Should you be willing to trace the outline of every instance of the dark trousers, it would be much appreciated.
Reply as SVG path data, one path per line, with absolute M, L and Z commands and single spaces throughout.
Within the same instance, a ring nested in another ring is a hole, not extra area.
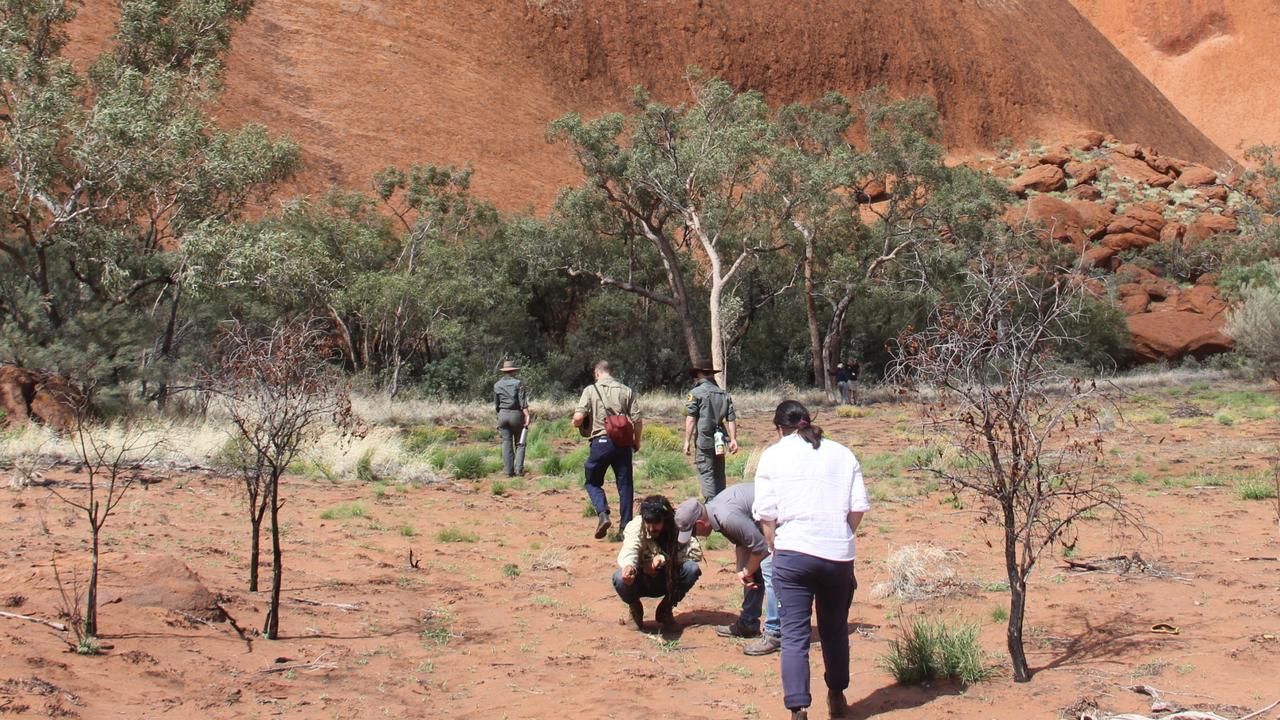
M 827 689 L 843 691 L 848 687 L 850 654 L 847 626 L 848 613 L 856 586 L 851 562 L 836 562 L 797 552 L 783 550 L 774 553 L 773 586 L 779 602 L 782 632 L 781 667 L 785 706 L 792 710 L 808 707 L 811 703 L 809 664 L 808 658 L 811 638 L 810 621 L 815 606 L 825 672 L 824 676 Z
M 526 445 L 520 442 L 520 437 L 525 427 L 523 412 L 519 410 L 503 409 L 498 414 L 498 428 L 500 435 L 505 475 L 511 476 L 523 473 Z
M 666 571 L 664 569 L 651 576 L 642 571 L 638 571 L 635 580 L 628 586 L 623 581 L 620 569 L 614 573 L 612 581 L 617 594 L 626 603 L 637 601 L 643 597 L 655 598 L 668 596 Z M 686 560 L 680 567 L 675 590 L 670 593 L 669 601 L 673 605 L 678 604 L 699 579 L 702 570 L 696 561 Z
M 606 435 L 590 439 L 590 453 L 585 465 L 585 488 L 598 515 L 609 513 L 608 501 L 603 488 L 606 471 L 612 467 L 615 477 L 619 498 L 621 529 L 626 527 L 633 517 L 634 493 L 632 466 L 633 450 L 628 447 L 618 447 Z
M 726 479 L 725 456 L 716 454 L 713 448 L 706 448 L 698 447 L 695 452 L 695 466 L 699 475 L 700 490 L 705 501 L 709 501 L 726 488 Z

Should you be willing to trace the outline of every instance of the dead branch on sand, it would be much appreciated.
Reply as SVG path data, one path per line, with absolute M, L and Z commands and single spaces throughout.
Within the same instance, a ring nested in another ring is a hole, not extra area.
M 272 673 L 285 672 L 293 670 L 311 670 L 334 669 L 337 667 L 334 663 L 321 662 L 330 653 L 326 652 L 318 656 L 313 660 L 305 662 L 289 663 L 283 663 L 270 666 L 261 670 L 262 673 Z
M 8 612 L 0 611 L 0 617 L 28 621 L 44 625 L 60 631 L 66 631 L 68 627 L 64 624 L 35 617 Z
M 321 607 L 331 607 L 336 608 L 345 612 L 350 611 L 358 611 L 360 608 L 358 604 L 335 603 L 325 602 L 296 597 L 291 597 L 290 600 L 306 605 Z

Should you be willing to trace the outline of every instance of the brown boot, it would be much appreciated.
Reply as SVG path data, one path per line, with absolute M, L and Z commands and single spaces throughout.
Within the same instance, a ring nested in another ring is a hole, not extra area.
M 808 720 L 807 709 L 802 708 L 792 710 L 791 720 Z
M 848 706 L 843 691 L 835 690 L 828 690 L 827 701 L 830 718 L 843 718 L 847 716 Z
M 781 644 L 780 637 L 767 633 L 765 633 L 757 640 L 742 647 L 744 654 L 752 656 L 761 656 L 771 654 L 780 650 Z
M 611 526 L 611 521 L 610 516 L 607 512 L 598 515 L 598 523 L 594 535 L 595 539 L 603 539 Z
M 670 601 L 668 597 L 664 597 L 657 607 L 655 613 L 655 618 L 664 631 L 678 629 L 679 627 L 674 618 L 674 610 L 675 604 Z
M 628 603 L 630 618 L 635 625 L 637 629 L 642 630 L 644 621 L 644 611 L 642 603 L 639 600 Z

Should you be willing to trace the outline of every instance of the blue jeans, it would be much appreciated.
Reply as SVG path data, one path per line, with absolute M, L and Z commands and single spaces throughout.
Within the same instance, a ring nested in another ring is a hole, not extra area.
M 806 708 L 811 704 L 809 654 L 811 637 L 810 624 L 815 607 L 824 665 L 824 679 L 828 690 L 844 691 L 848 687 L 850 654 L 847 620 L 856 584 L 852 563 L 827 560 L 802 553 L 782 550 L 776 553 L 775 586 L 781 608 L 780 612 L 783 631 L 781 641 L 781 670 L 785 706 L 791 710 Z
M 640 570 L 632 583 L 628 585 L 623 582 L 621 570 L 615 571 L 612 580 L 616 592 L 623 601 L 629 603 L 636 601 L 643 597 L 655 598 L 668 596 L 672 605 L 678 604 L 696 583 L 701 575 L 701 569 L 697 561 L 687 560 L 680 567 L 677 581 L 678 585 L 673 592 L 668 593 L 667 584 L 667 574 L 664 569 L 651 576 Z
M 584 466 L 585 476 L 585 487 L 597 515 L 609 514 L 609 505 L 603 487 L 606 470 L 613 469 L 619 497 L 620 523 L 619 529 L 624 529 L 633 517 L 634 493 L 632 467 L 633 449 L 628 447 L 618 447 L 606 436 L 590 438 L 590 454 Z
M 778 603 L 773 586 L 773 555 L 767 555 L 763 560 L 754 578 L 756 589 L 744 589 L 743 598 L 739 621 L 740 625 L 753 628 L 757 627 L 763 607 L 765 633 L 777 637 L 781 635 Z

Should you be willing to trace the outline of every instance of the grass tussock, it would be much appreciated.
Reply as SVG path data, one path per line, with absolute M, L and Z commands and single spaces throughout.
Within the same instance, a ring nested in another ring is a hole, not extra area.
M 909 602 L 944 596 L 967 589 L 968 584 L 961 580 L 952 565 L 955 553 L 936 546 L 925 544 L 916 544 L 902 547 L 891 553 L 884 562 L 889 579 L 872 586 L 872 598 L 894 597 L 901 601 Z
M 993 675 L 994 669 L 986 663 L 978 638 L 977 625 L 966 623 L 949 623 L 944 620 L 918 616 L 900 630 L 899 637 L 890 641 L 888 652 L 878 658 L 878 665 L 890 673 L 899 684 L 913 684 L 934 680 L 951 679 L 967 685 L 983 681 Z

